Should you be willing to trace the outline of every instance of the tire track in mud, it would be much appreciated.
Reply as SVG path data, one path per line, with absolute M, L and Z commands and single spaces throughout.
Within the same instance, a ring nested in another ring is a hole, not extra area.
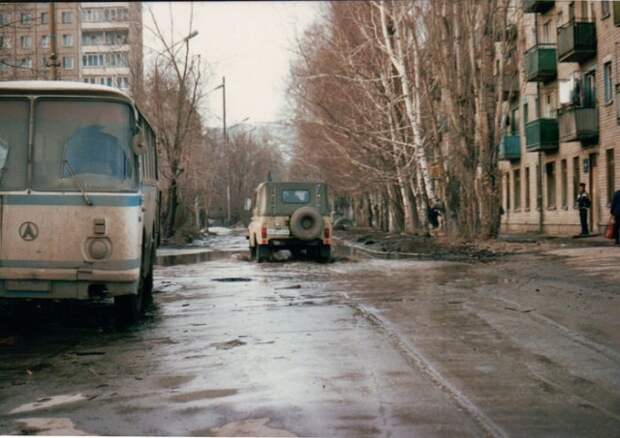
M 617 351 L 605 345 L 596 342 L 544 315 L 534 310 L 527 311 L 528 316 L 544 324 L 546 324 L 554 328 L 573 341 L 600 354 L 608 359 L 617 363 L 620 365 L 620 352 Z M 496 296 L 491 298 L 504 304 L 508 305 L 517 310 L 523 307 L 518 303 L 508 299 Z
M 355 311 L 360 314 L 374 326 L 378 328 L 388 339 L 410 366 L 421 371 L 428 376 L 434 385 L 435 385 L 445 393 L 485 431 L 487 435 L 496 438 L 507 438 L 509 435 L 461 392 L 450 383 L 432 364 L 414 345 L 404 339 L 392 328 L 390 323 L 380 317 L 368 307 L 362 304 L 351 302 L 349 295 L 343 292 L 343 296 L 348 300 L 347 304 Z

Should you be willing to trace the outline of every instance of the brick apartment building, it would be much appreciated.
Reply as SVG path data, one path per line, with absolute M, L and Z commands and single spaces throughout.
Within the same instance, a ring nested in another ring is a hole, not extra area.
M 589 222 L 592 232 L 601 232 L 609 217 L 609 204 L 614 190 L 620 189 L 620 64 L 620 2 L 606 1 L 572 1 L 525 0 L 517 2 L 524 14 L 519 29 L 519 86 L 509 102 L 509 115 L 506 130 L 499 147 L 503 207 L 502 228 L 504 232 L 540 231 L 558 235 L 571 235 L 580 233 L 579 218 L 575 203 L 579 182 L 585 183 L 593 201 Z
M 142 80 L 142 8 L 140 2 L 56 2 L 48 3 L 38 2 L 34 3 L 0 3 L 0 80 L 43 79 L 74 80 L 113 86 L 128 91 L 132 83 Z

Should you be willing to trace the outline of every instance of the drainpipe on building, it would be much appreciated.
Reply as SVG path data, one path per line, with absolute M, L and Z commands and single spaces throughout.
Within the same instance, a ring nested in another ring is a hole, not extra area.
M 539 233 L 544 233 L 544 217 L 543 194 L 543 178 L 544 174 L 543 169 L 543 155 L 542 151 L 538 151 L 538 174 L 536 179 L 537 187 L 537 202 L 539 209 Z M 542 118 L 540 91 L 540 82 L 536 81 L 536 114 L 537 118 Z M 538 22 L 538 13 L 536 13 L 534 17 L 535 21 L 534 25 L 535 33 L 534 31 L 535 45 L 539 43 Z

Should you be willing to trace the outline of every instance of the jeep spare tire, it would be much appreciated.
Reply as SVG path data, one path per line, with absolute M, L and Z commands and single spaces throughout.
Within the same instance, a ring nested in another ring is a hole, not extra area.
M 296 237 L 303 240 L 312 240 L 320 237 L 323 230 L 323 220 L 320 214 L 315 208 L 306 206 L 298 209 L 291 215 L 290 225 L 291 233 Z

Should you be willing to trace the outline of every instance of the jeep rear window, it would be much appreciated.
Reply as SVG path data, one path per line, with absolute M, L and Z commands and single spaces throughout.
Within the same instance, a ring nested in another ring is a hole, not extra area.
M 295 204 L 305 204 L 309 202 L 310 198 L 310 192 L 306 190 L 282 190 L 282 200 L 284 203 Z

